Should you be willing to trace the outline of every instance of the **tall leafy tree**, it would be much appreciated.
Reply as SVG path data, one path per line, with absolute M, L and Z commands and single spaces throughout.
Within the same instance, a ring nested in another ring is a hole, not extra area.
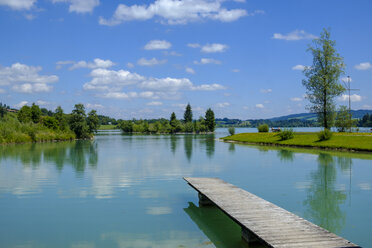
M 22 123 L 27 123 L 32 121 L 31 108 L 29 106 L 25 105 L 19 110 L 19 111 L 17 115 L 18 120 Z
M 313 40 L 312 45 L 310 45 L 308 49 L 313 55 L 313 61 L 312 66 L 304 68 L 304 74 L 306 78 L 302 82 L 307 91 L 307 97 L 311 104 L 309 110 L 318 114 L 318 119 L 324 128 L 328 129 L 332 127 L 335 115 L 335 106 L 334 101 L 335 97 L 341 95 L 345 90 L 339 82 L 339 78 L 344 72 L 345 66 L 343 62 L 343 58 L 336 52 L 335 47 L 336 42 L 330 39 L 330 30 L 324 29 L 319 38 Z
M 215 118 L 214 113 L 211 108 L 208 108 L 205 115 L 205 123 L 207 127 L 208 131 L 213 132 L 214 132 L 216 124 L 215 122 Z
M 34 103 L 33 103 L 31 107 L 31 118 L 34 123 L 38 123 L 40 122 L 42 113 L 39 107 L 39 106 Z
M 342 105 L 343 106 L 340 106 L 336 116 L 335 126 L 336 126 L 339 132 L 344 132 L 348 130 L 352 130 L 350 129 L 355 126 L 356 122 L 356 121 L 352 119 L 352 117 L 351 113 L 349 113 L 348 109 L 346 106 Z
M 57 121 L 58 121 L 59 127 L 62 130 L 66 130 L 67 126 L 67 122 L 66 117 L 62 108 L 60 107 L 62 106 L 58 106 L 55 111 L 55 112 L 54 116 Z
M 170 123 L 171 127 L 176 127 L 177 124 L 177 120 L 176 115 L 173 111 L 170 118 Z
M 85 108 L 83 104 L 76 104 L 71 114 L 69 122 L 70 122 L 70 126 L 71 130 L 75 133 L 77 138 L 86 138 L 90 137 L 89 128 L 86 121 L 86 117 Z
M 91 110 L 88 114 L 87 120 L 87 124 L 89 128 L 89 132 L 92 133 L 96 133 L 98 128 L 99 128 L 99 119 L 96 110 Z
M 192 110 L 190 105 L 189 103 L 186 107 L 184 114 L 184 123 L 192 122 L 193 115 L 192 114 Z

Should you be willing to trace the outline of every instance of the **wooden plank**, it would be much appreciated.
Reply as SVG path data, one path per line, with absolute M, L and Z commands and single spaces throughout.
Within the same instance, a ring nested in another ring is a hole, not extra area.
M 217 178 L 193 178 L 185 177 L 184 179 L 192 187 L 209 200 L 242 227 L 242 230 L 246 230 L 268 246 L 278 248 L 290 248 L 294 247 L 301 248 L 319 247 L 330 248 L 336 248 L 361 247 L 343 238 L 316 225 L 288 211 L 255 195 Z

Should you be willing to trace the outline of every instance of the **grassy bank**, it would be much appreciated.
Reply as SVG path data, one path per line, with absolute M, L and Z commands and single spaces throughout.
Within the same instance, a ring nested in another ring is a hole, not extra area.
M 332 138 L 330 140 L 320 141 L 319 140 L 317 133 L 295 133 L 293 139 L 281 141 L 276 133 L 243 133 L 221 138 L 225 141 L 245 143 L 251 144 L 274 145 L 282 146 L 305 147 L 312 148 L 335 149 L 342 150 L 359 151 L 363 151 L 372 152 L 372 134 L 368 133 L 334 133 Z
M 22 123 L 17 120 L 16 116 L 12 114 L 8 114 L 7 116 L 3 118 L 0 122 L 0 144 L 18 143 L 37 142 L 57 141 L 68 140 L 72 140 L 76 137 L 74 133 L 70 130 L 63 131 L 50 129 L 43 125 L 39 123 Z

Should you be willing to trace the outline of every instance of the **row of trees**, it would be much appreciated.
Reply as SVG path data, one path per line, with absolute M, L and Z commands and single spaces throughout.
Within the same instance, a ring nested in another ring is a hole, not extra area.
M 368 114 L 365 114 L 359 122 L 358 125 L 364 127 L 372 127 L 372 113 L 371 115 L 367 113 Z
M 184 114 L 184 118 L 182 120 L 178 120 L 174 111 L 171 115 L 169 120 L 165 119 L 155 120 L 157 121 L 138 120 L 134 120 L 120 121 L 119 124 L 121 130 L 125 133 L 199 133 L 214 132 L 216 125 L 215 121 L 214 112 L 210 108 L 205 112 L 205 117 L 201 117 L 197 120 L 193 120 L 192 108 L 189 103 L 186 107 Z
M 56 109 L 55 112 L 49 111 L 43 113 L 39 106 L 33 103 L 31 107 L 26 105 L 21 108 L 17 114 L 17 119 L 22 123 L 28 123 L 41 124 L 45 126 L 50 129 L 55 130 L 66 131 L 70 130 L 74 132 L 77 138 L 82 139 L 86 138 L 90 138 L 97 130 L 99 126 L 99 120 L 97 115 L 96 110 L 92 110 L 86 115 L 84 104 L 76 104 L 71 114 L 65 114 L 62 108 L 59 105 Z

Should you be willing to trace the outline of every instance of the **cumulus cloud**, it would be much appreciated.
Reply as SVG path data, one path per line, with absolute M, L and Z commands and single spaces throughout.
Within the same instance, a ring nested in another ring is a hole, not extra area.
M 220 108 L 224 108 L 230 106 L 230 103 L 226 102 L 222 102 L 224 103 L 218 103 L 217 102 L 216 107 Z
M 298 65 L 292 67 L 292 70 L 298 70 L 302 71 L 306 69 L 308 67 L 303 65 L 298 64 Z
M 241 71 L 238 69 L 233 69 L 232 72 L 237 73 Z
M 15 63 L 9 67 L 0 67 L 0 86 L 12 86 L 11 89 L 17 92 L 26 93 L 49 92 L 54 88 L 48 84 L 58 81 L 58 77 L 55 75 L 51 75 L 47 76 L 43 75 L 39 75 L 39 73 L 43 68 L 39 66 L 30 66 L 23 64 L 19 63 Z
M 365 63 L 361 63 L 357 65 L 355 65 L 355 68 L 358 70 L 365 70 L 372 69 L 372 64 L 369 62 L 363 62 Z
M 201 58 L 201 60 L 199 61 L 194 61 L 194 64 L 203 64 L 201 65 L 206 64 L 221 64 L 221 61 L 210 58 Z
M 133 5 L 129 6 L 124 4 L 119 4 L 111 18 L 107 19 L 100 17 L 99 23 L 102 25 L 117 25 L 123 22 L 135 21 L 143 21 L 155 18 L 164 24 L 185 24 L 192 22 L 203 20 L 215 20 L 223 22 L 230 22 L 235 21 L 244 16 L 259 14 L 257 11 L 249 13 L 244 9 L 227 9 L 222 6 L 223 1 L 215 0 L 156 0 L 148 5 Z
M 55 64 L 57 64 L 57 69 L 61 69 L 64 65 L 72 64 L 71 65 L 69 68 L 69 70 L 73 70 L 81 68 L 87 68 L 91 69 L 102 68 L 107 68 L 111 67 L 115 65 L 115 63 L 110 60 L 105 60 L 98 58 L 96 58 L 92 61 L 94 62 L 89 62 L 82 60 L 77 62 L 71 61 L 59 61 Z
M 260 92 L 265 94 L 273 92 L 272 91 L 272 89 L 268 88 L 270 89 L 261 89 Z
M 145 77 L 138 74 L 123 70 L 118 71 L 105 69 L 94 69 L 91 73 L 92 80 L 83 85 L 84 90 L 91 90 L 99 92 L 99 96 L 106 98 L 121 99 L 142 98 L 153 99 L 157 99 L 161 98 L 166 99 L 177 98 L 181 91 L 212 91 L 225 89 L 225 87 L 219 84 L 208 84 L 194 85 L 188 78 L 170 78 L 172 77 L 161 78 Z M 140 91 L 124 92 L 123 89 L 128 86 L 132 88 L 136 88 Z
M 128 69 L 129 68 L 134 68 L 134 64 L 129 62 L 127 64 Z
M 87 107 L 85 108 L 92 109 L 102 109 L 105 107 L 103 105 L 99 104 L 94 104 L 88 103 L 84 105 Z
M 0 0 L 0 6 L 6 6 L 14 10 L 29 10 L 33 7 L 37 0 Z
M 350 100 L 353 102 L 358 102 L 362 101 L 362 96 L 355 94 L 354 94 L 350 96 Z M 349 95 L 344 94 L 340 96 L 339 99 L 341 101 L 349 101 Z
M 159 106 L 163 104 L 162 102 L 156 101 L 151 101 L 153 102 L 149 102 L 145 105 L 152 106 Z
M 16 108 L 21 108 L 29 103 L 27 102 L 29 101 L 21 101 L 21 102 L 13 106 Z
M 155 58 L 149 59 L 144 58 L 140 58 L 137 62 L 138 65 L 143 66 L 152 66 L 164 64 L 168 61 L 166 60 L 159 60 Z
M 190 74 L 195 74 L 195 73 L 194 69 L 190 68 L 191 67 L 187 67 L 186 66 L 185 71 Z
M 223 52 L 227 50 L 228 46 L 224 44 L 216 43 L 212 43 L 214 44 L 208 44 L 204 45 L 201 49 L 201 52 L 208 53 L 214 53 Z
M 274 33 L 272 38 L 275 39 L 291 41 L 294 41 L 306 39 L 314 39 L 318 37 L 314 35 L 306 32 L 303 30 L 296 30 L 286 34 Z
M 200 44 L 196 43 L 188 43 L 187 46 L 193 48 L 199 48 L 202 46 Z
M 69 12 L 84 13 L 91 13 L 95 7 L 97 7 L 100 3 L 100 1 L 98 0 L 52 0 L 53 3 L 61 3 L 61 2 L 70 4 L 69 7 Z
M 172 47 L 171 43 L 165 40 L 152 40 L 148 42 L 144 47 L 145 50 L 166 50 Z
M 263 109 L 264 107 L 264 105 L 262 104 L 257 104 L 255 105 L 257 109 L 258 108 Z
M 289 99 L 292 101 L 297 102 L 304 100 L 302 98 L 298 97 L 294 97 Z

